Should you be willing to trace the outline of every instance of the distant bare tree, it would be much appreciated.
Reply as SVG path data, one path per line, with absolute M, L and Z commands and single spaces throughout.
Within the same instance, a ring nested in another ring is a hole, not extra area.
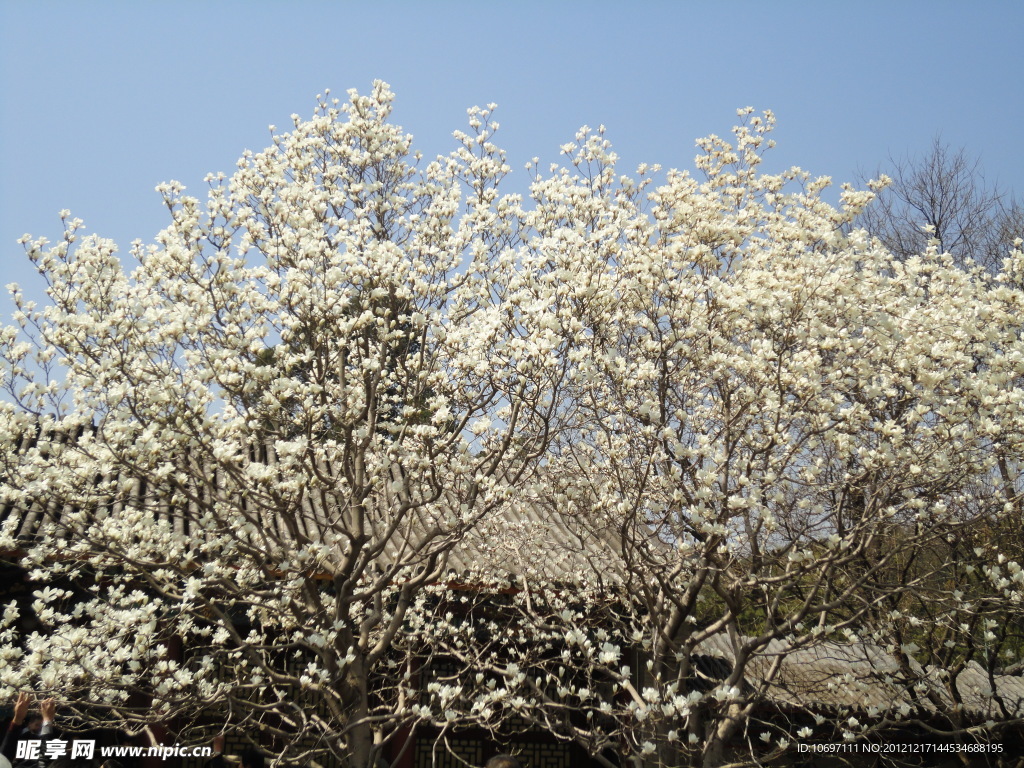
M 1007 246 L 1013 246 L 1016 240 L 1024 238 L 1024 204 L 1014 198 L 1007 203 L 1001 206 L 996 222 L 995 234 L 997 238 L 997 242 L 1004 253 Z
M 892 253 L 904 259 L 924 251 L 932 237 L 938 240 L 941 250 L 950 253 L 961 266 L 971 260 L 991 271 L 997 271 L 1016 237 L 1024 236 L 1024 209 L 999 185 L 986 180 L 979 158 L 968 153 L 964 147 L 954 149 L 937 136 L 928 151 L 921 156 L 889 157 L 889 168 L 880 168 L 874 175 L 887 174 L 893 182 L 861 216 L 857 223 L 879 238 Z

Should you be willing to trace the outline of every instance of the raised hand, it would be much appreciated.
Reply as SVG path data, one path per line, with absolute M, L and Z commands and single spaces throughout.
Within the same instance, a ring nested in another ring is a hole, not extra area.
M 13 716 L 13 722 L 18 724 L 23 723 L 28 711 L 31 701 L 31 695 L 25 692 L 20 692 L 15 700 Z

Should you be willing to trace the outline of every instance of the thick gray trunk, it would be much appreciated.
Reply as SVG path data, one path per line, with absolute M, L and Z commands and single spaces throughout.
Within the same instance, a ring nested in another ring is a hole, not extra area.
M 717 768 L 727 763 L 726 746 L 727 742 L 737 731 L 743 720 L 743 714 L 742 707 L 737 704 L 730 704 L 717 726 L 710 730 L 707 744 L 704 751 L 703 768 Z
M 349 724 L 347 741 L 347 768 L 372 768 L 376 757 L 374 730 L 369 720 L 368 671 L 363 658 L 352 663 L 349 670 L 347 682 L 351 692 L 349 708 Z

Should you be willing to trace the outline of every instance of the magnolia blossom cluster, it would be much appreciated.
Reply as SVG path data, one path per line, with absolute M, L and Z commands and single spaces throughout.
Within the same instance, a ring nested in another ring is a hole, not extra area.
M 284 760 L 368 766 L 416 732 L 439 747 L 466 724 L 504 738 L 527 726 L 579 745 L 605 765 L 709 766 L 788 755 L 807 738 L 856 739 L 925 721 L 986 739 L 1019 716 L 1020 703 L 990 692 L 987 703 L 964 697 L 963 681 L 1012 671 L 1022 662 L 1020 472 L 1024 440 L 1023 254 L 1011 251 L 1000 274 L 963 269 L 936 248 L 898 260 L 855 225 L 874 193 L 842 187 L 835 207 L 823 199 L 832 182 L 800 171 L 762 172 L 774 116 L 743 109 L 732 137 L 700 140 L 695 173 L 644 166 L 624 176 L 603 130 L 582 129 L 545 173 L 534 159 L 527 195 L 505 193 L 510 166 L 494 139 L 493 107 L 472 110 L 451 154 L 426 162 L 389 117 L 393 94 L 380 82 L 369 95 L 319 99 L 316 114 L 239 161 L 235 174 L 210 176 L 205 203 L 172 182 L 159 187 L 172 221 L 150 245 L 135 243 L 128 272 L 110 241 L 78 235 L 84 225 L 65 211 L 62 241 L 24 240 L 50 289 L 41 309 L 13 290 L 16 325 L 0 332 L 7 399 L 0 409 L 2 451 L 0 543 L 38 587 L 32 600 L 7 604 L 0 622 L 0 697 L 29 686 L 61 698 L 86 722 L 134 730 L 169 721 L 196 738 L 211 717 L 244 725 Z M 841 684 L 800 673 L 831 653 L 851 669 Z

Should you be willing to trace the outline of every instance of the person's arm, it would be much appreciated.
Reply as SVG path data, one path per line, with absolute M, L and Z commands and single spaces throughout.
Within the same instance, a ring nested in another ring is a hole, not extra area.
M 7 758 L 9 762 L 13 763 L 15 759 L 18 736 L 18 732 L 28 712 L 30 701 L 30 695 L 21 691 L 16 698 L 12 720 L 7 730 L 3 736 L 3 741 L 0 745 L 0 754 Z
M 44 741 L 55 735 L 53 722 L 55 717 L 56 703 L 53 698 L 49 698 L 40 702 L 40 710 L 43 722 L 40 732 L 40 736 Z

